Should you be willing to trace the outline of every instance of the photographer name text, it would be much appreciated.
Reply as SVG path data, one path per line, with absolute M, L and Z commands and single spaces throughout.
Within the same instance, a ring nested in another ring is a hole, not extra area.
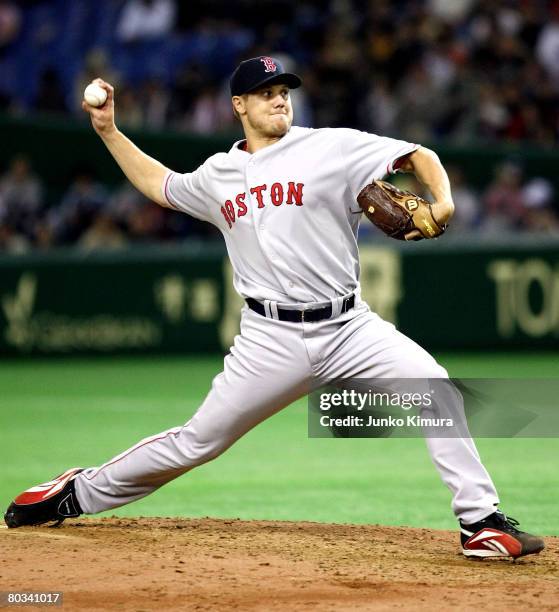
M 389 416 L 385 417 L 375 417 L 369 414 L 367 418 L 354 415 L 350 415 L 343 417 L 334 417 L 327 415 L 320 416 L 320 425 L 323 427 L 418 427 L 453 427 L 454 423 L 453 419 L 447 418 L 435 418 L 421 417 L 417 415 L 407 415 L 406 418 Z

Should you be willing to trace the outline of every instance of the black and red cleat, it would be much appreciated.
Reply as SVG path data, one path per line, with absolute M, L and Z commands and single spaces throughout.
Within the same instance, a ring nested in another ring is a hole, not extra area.
M 472 524 L 465 524 L 460 521 L 462 550 L 465 556 L 475 558 L 511 557 L 516 558 L 527 555 L 540 553 L 546 546 L 541 538 L 516 529 L 519 523 L 514 518 L 509 518 L 499 510 L 479 522 Z
M 10 528 L 24 526 L 37 525 L 53 521 L 58 525 L 68 518 L 81 516 L 82 511 L 76 498 L 74 487 L 74 480 L 77 474 L 81 472 L 83 468 L 71 468 L 51 481 L 29 488 L 14 499 L 8 508 L 4 516 L 5 523 Z

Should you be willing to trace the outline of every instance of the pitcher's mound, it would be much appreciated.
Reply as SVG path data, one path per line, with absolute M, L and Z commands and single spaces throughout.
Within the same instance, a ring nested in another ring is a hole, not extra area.
M 80 519 L 67 522 L 57 529 L 42 527 L 0 530 L 1 549 L 0 582 L 2 591 L 63 591 L 63 608 L 70 610 L 265 610 L 418 610 L 527 609 L 533 606 L 540 610 L 555 608 L 559 599 L 559 538 L 545 537 L 547 549 L 539 556 L 526 557 L 514 562 L 507 560 L 472 561 L 461 556 L 458 532 L 396 527 L 204 519 Z

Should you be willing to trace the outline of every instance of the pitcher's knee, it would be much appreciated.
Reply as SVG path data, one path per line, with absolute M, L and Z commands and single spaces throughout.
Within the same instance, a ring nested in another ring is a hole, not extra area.
M 177 449 L 180 456 L 180 460 L 184 467 L 194 467 L 210 461 L 214 459 L 224 452 L 234 442 L 225 438 L 215 437 L 215 438 L 199 435 L 187 425 L 182 430 L 177 440 Z
M 407 378 L 428 379 L 448 378 L 448 374 L 445 368 L 438 364 L 434 358 L 427 354 L 426 353 L 426 358 L 405 358 L 398 363 L 399 376 L 395 377 Z

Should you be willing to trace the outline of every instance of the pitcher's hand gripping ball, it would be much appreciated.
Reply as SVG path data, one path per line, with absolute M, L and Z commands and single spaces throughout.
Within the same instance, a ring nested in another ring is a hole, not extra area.
M 420 234 L 414 240 L 428 239 L 436 237 L 445 232 L 447 226 L 439 224 L 433 216 L 431 203 L 417 195 L 411 192 L 398 189 L 388 182 L 376 180 L 362 189 L 357 198 L 357 202 L 370 221 L 390 237 L 401 240 L 406 240 L 406 235 L 414 230 L 418 230 Z
M 103 105 L 107 99 L 107 91 L 100 86 L 96 83 L 91 83 L 85 88 L 84 95 L 84 100 L 91 106 L 95 107 L 99 107 Z

